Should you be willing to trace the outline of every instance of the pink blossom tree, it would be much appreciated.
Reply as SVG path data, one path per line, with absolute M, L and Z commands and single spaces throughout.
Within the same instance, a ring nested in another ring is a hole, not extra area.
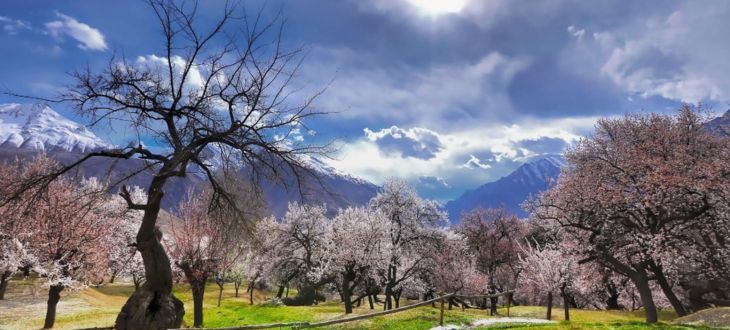
M 727 208 L 730 166 L 727 139 L 712 135 L 703 128 L 704 120 L 699 109 L 685 104 L 675 116 L 654 114 L 628 115 L 623 118 L 599 120 L 593 135 L 583 140 L 567 152 L 569 166 L 565 168 L 556 186 L 541 196 L 535 214 L 537 218 L 562 228 L 568 239 L 574 240 L 583 257 L 597 262 L 631 279 L 639 294 L 646 313 L 647 322 L 657 322 L 657 312 L 650 281 L 654 278 L 677 313 L 682 315 L 687 312 L 677 295 L 668 272 L 671 260 L 678 256 L 686 256 L 690 259 L 713 259 L 706 249 L 703 256 L 693 253 L 696 247 L 708 242 L 716 249 L 722 249 L 719 241 L 704 240 L 708 234 L 705 228 L 715 228 L 719 222 L 728 218 L 719 211 Z
M 489 281 L 487 289 L 489 293 L 514 289 L 519 274 L 520 266 L 518 255 L 520 251 L 520 244 L 525 238 L 527 231 L 527 225 L 519 220 L 516 216 L 506 214 L 504 209 L 479 209 L 463 214 L 458 231 L 465 239 L 475 257 L 477 269 L 485 275 Z M 496 314 L 496 307 L 497 299 L 493 298 L 490 303 L 491 309 L 490 314 Z
M 478 270 L 475 255 L 468 245 L 466 239 L 460 234 L 450 231 L 443 231 L 439 236 L 438 241 L 430 248 L 429 265 L 425 271 L 426 281 L 431 287 L 427 289 L 427 296 L 431 299 L 435 293 L 455 293 L 465 295 L 479 295 L 487 292 L 488 282 L 487 276 Z M 458 298 L 450 298 L 449 303 L 449 309 L 454 303 L 463 304 L 465 308 L 468 301 Z
M 231 226 L 223 218 L 227 216 L 224 212 L 209 210 L 209 191 L 205 191 L 201 196 L 194 196 L 191 192 L 185 201 L 181 203 L 178 209 L 180 221 L 173 222 L 171 226 L 171 238 L 168 248 L 176 266 L 182 271 L 192 290 L 194 306 L 194 326 L 199 327 L 203 325 L 203 300 L 206 282 L 211 276 L 224 269 L 234 262 L 240 252 L 238 248 L 237 240 L 241 238 Z
M 35 200 L 31 217 L 35 231 L 29 243 L 29 248 L 38 261 L 35 271 L 45 279 L 49 289 L 49 295 L 44 328 L 52 328 L 55 321 L 57 303 L 60 299 L 60 292 L 66 289 L 78 289 L 91 282 L 96 283 L 103 281 L 107 270 L 109 246 L 107 238 L 118 223 L 125 208 L 121 210 L 109 207 L 106 187 L 96 180 L 92 179 L 83 180 L 79 185 L 68 179 L 60 179 L 51 183 L 42 198 Z
M 4 299 L 5 293 L 11 278 L 24 264 L 24 259 L 30 257 L 26 248 L 27 240 L 32 231 L 23 220 L 22 213 L 24 212 L 22 201 L 15 201 L 13 202 L 7 202 L 0 206 L 0 300 Z M 0 165 L 0 182 L 9 183 L 0 186 L 0 197 L 3 201 L 8 197 L 13 181 L 17 180 L 22 174 L 22 169 L 18 161 Z

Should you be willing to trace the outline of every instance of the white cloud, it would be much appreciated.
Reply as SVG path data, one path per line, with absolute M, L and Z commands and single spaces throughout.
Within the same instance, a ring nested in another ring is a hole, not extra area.
M 152 54 L 153 55 L 142 56 L 138 56 L 136 60 L 137 65 L 144 67 L 153 71 L 166 72 L 168 69 L 168 61 L 166 57 L 159 56 Z M 184 87 L 189 90 L 194 90 L 202 87 L 204 83 L 204 80 L 200 65 L 193 64 L 187 74 Z M 173 71 L 176 80 L 181 78 L 187 64 L 186 60 L 180 56 L 176 55 L 171 56 Z
M 372 136 L 391 136 L 390 129 L 380 130 L 367 129 L 363 136 L 342 145 L 334 159 L 326 161 L 332 166 L 344 172 L 354 174 L 379 184 L 389 177 L 400 177 L 419 185 L 422 177 L 439 177 L 449 184 L 449 188 L 454 192 L 459 192 L 498 178 L 512 171 L 518 164 L 539 153 L 529 148 L 524 148 L 525 141 L 532 142 L 544 139 L 561 139 L 568 143 L 576 140 L 592 128 L 599 117 L 580 117 L 559 119 L 524 119 L 513 125 L 485 124 L 481 127 L 447 132 L 436 132 L 428 130 L 437 136 L 443 147 L 430 158 L 409 157 L 401 153 L 395 153 L 384 150 Z M 398 131 L 411 132 L 415 129 L 400 129 Z
M 463 168 L 476 169 L 490 169 L 492 166 L 488 164 L 482 163 L 482 161 L 477 157 L 473 155 L 469 155 L 469 160 L 465 163 L 459 166 L 459 167 Z
M 422 176 L 418 178 L 418 183 L 425 188 L 430 189 L 440 189 L 449 188 L 449 185 L 444 178 L 436 176 Z
M 704 99 L 721 100 L 723 96 L 718 85 L 705 72 L 688 70 L 680 54 L 645 40 L 631 40 L 614 49 L 601 69 L 601 73 L 607 76 L 615 83 L 629 92 L 645 97 L 657 96 L 687 102 L 696 102 Z
M 586 30 L 584 29 L 579 29 L 572 25 L 570 26 L 568 26 L 567 31 L 569 34 L 576 38 L 580 41 L 583 37 L 586 32 Z
M 564 67 L 571 67 L 581 75 L 593 74 L 608 79 L 631 96 L 647 98 L 657 96 L 670 100 L 688 102 L 708 101 L 721 103 L 730 102 L 730 63 L 726 59 L 730 46 L 722 32 L 730 29 L 730 22 L 726 19 L 730 13 L 730 2 L 714 2 L 709 6 L 698 6 L 691 2 L 682 3 L 670 13 L 642 16 L 636 20 L 626 22 L 613 29 L 591 32 L 592 39 L 586 39 L 563 52 Z M 585 29 L 584 35 L 590 32 L 586 29 L 573 28 L 575 34 Z
M 72 17 L 61 13 L 56 13 L 56 15 L 60 20 L 53 21 L 45 23 L 48 33 L 55 38 L 61 39 L 66 36 L 70 37 L 79 42 L 78 46 L 82 49 L 87 50 L 102 51 L 107 49 L 107 45 L 104 36 L 99 30 L 79 21 Z
M 8 34 L 13 35 L 17 34 L 20 30 L 31 30 L 30 23 L 25 21 L 4 16 L 0 16 L 0 23 L 4 31 Z
M 366 127 L 364 131 L 367 139 L 372 142 L 376 143 L 382 151 L 406 157 L 411 157 L 423 159 L 432 159 L 444 147 L 437 133 L 425 128 L 416 127 L 409 129 L 403 129 L 396 126 L 391 127 L 375 132 Z

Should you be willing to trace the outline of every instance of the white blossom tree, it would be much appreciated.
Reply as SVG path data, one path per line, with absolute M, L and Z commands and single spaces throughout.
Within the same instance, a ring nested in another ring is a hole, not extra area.
M 577 262 L 572 258 L 564 254 L 558 249 L 550 247 L 542 247 L 535 243 L 528 242 L 523 249 L 523 253 L 519 256 L 522 269 L 520 276 L 521 290 L 526 291 L 538 292 L 547 294 L 547 318 L 549 321 L 552 317 L 553 293 L 558 291 L 563 298 L 563 303 L 565 315 L 565 320 L 569 320 L 569 292 L 575 280 L 575 272 L 577 268 Z
M 380 271 L 381 282 L 384 288 L 385 300 L 384 309 L 391 309 L 399 306 L 399 299 L 406 287 L 421 287 L 413 284 L 417 281 L 417 276 L 424 265 L 427 258 L 426 247 L 434 241 L 437 228 L 447 223 L 447 217 L 437 202 L 423 199 L 419 197 L 413 188 L 404 181 L 394 179 L 386 182 L 383 188 L 370 202 L 370 207 L 383 213 L 391 223 L 389 227 L 390 231 L 387 235 L 390 241 L 387 262 L 382 264 Z
M 345 314 L 352 313 L 353 303 L 372 293 L 365 289 L 361 290 L 362 296 L 354 297 L 358 287 L 365 287 L 366 281 L 376 276 L 376 269 L 388 261 L 387 251 L 390 243 L 388 236 L 392 223 L 380 211 L 358 207 L 354 208 L 341 209 L 328 226 L 325 241 L 325 257 L 319 271 L 323 274 L 318 277 L 325 277 L 333 275 L 345 308 Z
M 24 244 L 17 238 L 10 235 L 0 233 L 0 251 L 3 251 L 0 257 L 0 300 L 5 300 L 5 293 L 10 281 L 10 279 L 20 268 L 27 267 L 31 267 L 37 263 L 34 256 L 30 253 Z
M 486 293 L 489 281 L 486 275 L 478 270 L 475 254 L 468 245 L 465 237 L 458 233 L 448 230 L 441 233 L 429 252 L 428 265 L 424 271 L 425 283 L 429 284 L 425 293 L 425 298 L 433 298 L 435 293 L 455 293 L 463 295 L 477 295 Z M 450 298 L 449 303 L 449 308 L 456 303 L 467 305 L 467 301 L 459 298 Z
M 119 196 L 114 196 L 109 199 L 108 203 L 110 208 L 119 210 L 124 215 L 116 227 L 107 238 L 109 247 L 109 280 L 112 284 L 119 276 L 131 278 L 136 289 L 138 289 L 144 277 L 144 266 L 140 255 L 136 247 L 136 235 L 142 220 L 143 212 L 139 210 L 128 209 L 125 201 Z M 129 189 L 130 198 L 137 203 L 146 200 L 147 196 L 143 189 L 137 186 L 134 186 Z
M 282 284 L 279 290 L 279 296 L 281 296 L 283 285 L 289 285 L 289 281 L 296 280 L 298 289 L 297 297 L 285 299 L 286 304 L 297 305 L 309 305 L 321 298 L 317 290 L 332 280 L 329 276 L 320 276 L 324 274 L 319 271 L 324 260 L 327 228 L 329 220 L 325 215 L 325 207 L 317 205 L 303 205 L 296 203 L 291 203 L 278 228 L 278 232 L 275 238 L 275 255 L 272 259 L 276 264 L 274 269 L 280 273 Z

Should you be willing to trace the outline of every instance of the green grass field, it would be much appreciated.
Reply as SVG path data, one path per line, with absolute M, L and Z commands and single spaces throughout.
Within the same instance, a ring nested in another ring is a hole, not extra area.
M 226 285 L 221 306 L 216 306 L 218 287 L 211 283 L 206 290 L 204 317 L 204 327 L 227 327 L 239 325 L 281 322 L 314 321 L 345 317 L 342 306 L 336 302 L 327 302 L 311 307 L 268 307 L 249 305 L 244 291 L 239 298 L 234 297 L 233 285 Z M 59 305 L 56 329 L 72 329 L 111 326 L 120 308 L 134 289 L 128 284 L 110 284 L 97 288 L 88 288 L 79 292 L 65 292 Z M 562 321 L 562 309 L 556 308 L 553 313 L 555 324 L 537 325 L 505 324 L 498 326 L 482 327 L 477 329 L 695 329 L 711 329 L 706 327 L 673 325 L 674 314 L 666 311 L 661 313 L 661 323 L 653 326 L 644 325 L 642 312 L 572 310 L 570 323 Z M 0 329 L 32 329 L 41 327 L 45 310 L 45 290 L 29 282 L 16 281 L 12 283 L 5 301 L 0 301 Z M 429 329 L 438 325 L 439 309 L 428 306 L 414 309 L 399 313 L 331 327 L 328 329 Z M 463 311 L 457 308 L 445 312 L 445 324 L 466 324 L 475 320 L 489 318 L 487 311 L 474 309 Z M 545 318 L 545 307 L 520 306 L 511 308 L 510 315 L 514 317 Z M 177 297 L 184 301 L 186 309 L 185 325 L 192 325 L 192 297 L 185 284 L 175 288 Z M 364 314 L 372 312 L 364 306 L 355 309 L 355 314 Z M 268 295 L 256 292 L 256 301 L 262 301 Z M 505 315 L 506 309 L 500 309 L 500 314 Z

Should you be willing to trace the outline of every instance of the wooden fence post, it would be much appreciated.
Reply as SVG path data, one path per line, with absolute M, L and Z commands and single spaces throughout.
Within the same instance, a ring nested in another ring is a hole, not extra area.
M 442 297 L 440 304 L 440 326 L 442 326 L 443 328 L 444 322 L 444 308 L 445 302 L 443 298 Z M 444 295 L 442 294 L 441 294 L 442 296 Z

